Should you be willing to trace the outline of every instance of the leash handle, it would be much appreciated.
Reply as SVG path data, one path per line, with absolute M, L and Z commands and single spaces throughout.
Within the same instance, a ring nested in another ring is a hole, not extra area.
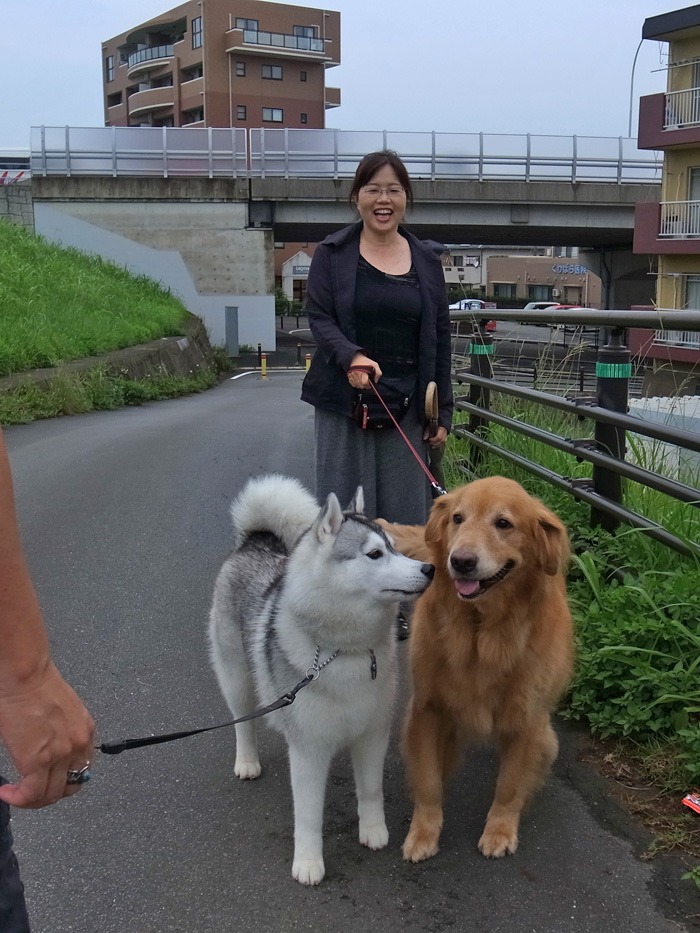
M 291 705 L 294 701 L 298 692 L 314 680 L 314 676 L 306 675 L 293 689 L 279 698 L 271 704 L 260 708 L 245 716 L 217 725 L 192 730 L 138 738 L 121 739 L 103 743 L 94 747 L 104 754 L 113 755 L 119 754 L 126 750 L 159 744 L 223 728 L 260 717 L 276 710 Z

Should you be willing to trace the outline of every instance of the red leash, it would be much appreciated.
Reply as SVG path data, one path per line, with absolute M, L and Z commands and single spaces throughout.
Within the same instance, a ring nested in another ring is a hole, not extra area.
M 374 393 L 421 468 L 429 479 L 431 487 L 436 490 L 439 495 L 444 495 L 448 492 L 440 486 L 402 429 L 385 403 L 372 378 L 375 368 L 367 366 L 352 366 L 348 369 L 347 373 L 360 371 L 366 373 L 369 377 L 369 383 Z

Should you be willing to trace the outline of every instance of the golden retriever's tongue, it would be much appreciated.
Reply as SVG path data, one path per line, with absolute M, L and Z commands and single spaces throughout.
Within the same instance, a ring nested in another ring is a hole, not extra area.
M 480 585 L 479 581 L 455 580 L 455 587 L 460 595 L 465 596 L 469 596 L 475 593 L 479 589 Z

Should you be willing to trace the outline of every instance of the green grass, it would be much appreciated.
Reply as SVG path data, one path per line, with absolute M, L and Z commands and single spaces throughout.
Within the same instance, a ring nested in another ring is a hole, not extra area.
M 65 362 L 131 346 L 161 337 L 182 334 L 186 308 L 167 291 L 147 277 L 134 277 L 125 270 L 98 258 L 87 256 L 75 250 L 57 247 L 7 222 L 0 223 L 0 377 L 40 367 L 54 367 Z
M 99 364 L 83 372 L 68 372 L 61 364 L 169 336 L 185 334 L 188 314 L 182 303 L 154 281 L 142 276 L 135 276 L 104 260 L 54 246 L 16 226 L 0 220 L 0 377 L 40 368 L 56 369 L 51 379 L 39 383 L 26 376 L 15 389 L 0 392 L 0 424 L 24 423 L 38 419 L 110 409 L 202 391 L 218 382 L 219 374 L 230 366 L 223 351 L 214 353 L 211 364 L 180 378 L 163 371 L 138 380 Z

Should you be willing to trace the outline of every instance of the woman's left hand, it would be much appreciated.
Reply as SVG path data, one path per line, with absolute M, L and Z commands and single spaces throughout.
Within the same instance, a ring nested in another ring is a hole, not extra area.
M 434 437 L 427 437 L 427 443 L 432 447 L 438 447 L 443 445 L 447 438 L 447 429 L 443 426 L 438 426 L 437 431 Z

